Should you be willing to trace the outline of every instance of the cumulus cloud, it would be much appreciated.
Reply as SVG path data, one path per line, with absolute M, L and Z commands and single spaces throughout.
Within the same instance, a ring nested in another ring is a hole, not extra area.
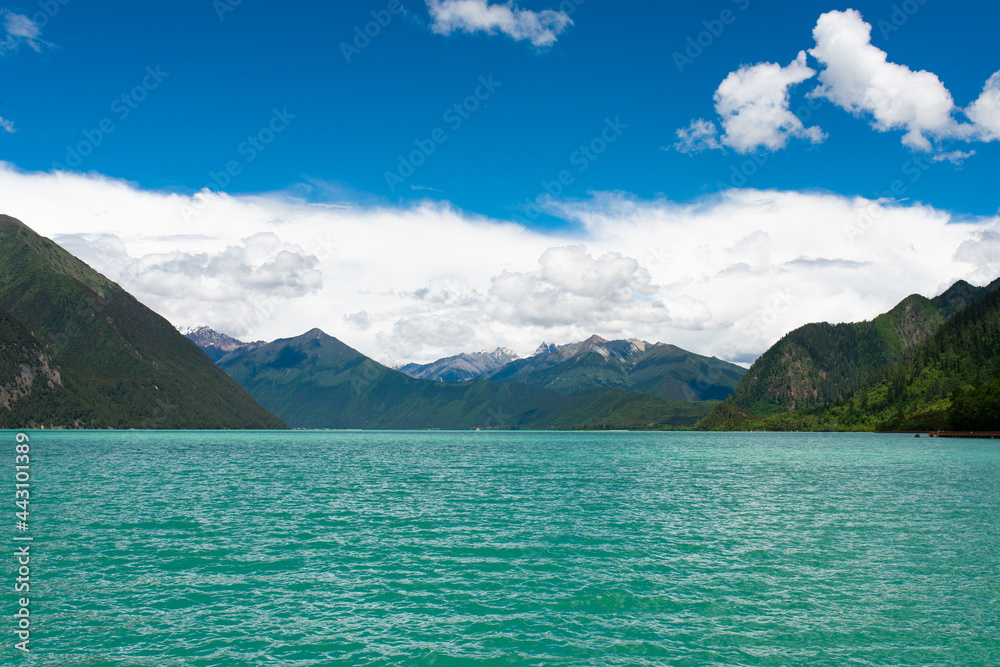
M 975 230 L 970 239 L 963 242 L 958 248 L 955 254 L 955 258 L 977 268 L 969 276 L 970 281 L 982 283 L 989 282 L 1000 275 L 1000 225 L 993 225 L 988 228 Z
M 38 52 L 50 44 L 41 39 L 41 32 L 39 28 L 28 16 L 5 10 L 0 15 L 3 19 L 3 25 L 6 35 L 0 42 L 0 54 L 15 51 L 23 44 Z
M 552 212 L 575 223 L 573 234 L 539 230 L 465 214 L 447 205 L 427 203 L 401 209 L 306 203 L 281 196 L 231 196 L 204 191 L 195 197 L 144 190 L 126 182 L 95 175 L 22 172 L 0 162 L 0 199 L 6 212 L 63 245 L 175 324 L 206 325 L 249 339 L 275 340 L 319 328 L 384 363 L 425 362 L 459 353 L 508 347 L 525 356 L 543 342 L 572 342 L 596 335 L 672 343 L 691 351 L 749 362 L 790 329 L 812 321 L 854 321 L 873 318 L 913 292 L 931 296 L 961 277 L 981 285 L 1000 274 L 1000 218 L 955 222 L 949 214 L 929 207 L 814 193 L 734 190 L 686 204 L 608 194 L 561 204 Z
M 433 21 L 432 30 L 446 35 L 456 31 L 472 33 L 482 31 L 492 34 L 499 32 L 519 41 L 527 40 L 539 48 L 553 45 L 559 36 L 572 22 L 565 12 L 550 10 L 537 12 L 518 8 L 512 1 L 501 4 L 491 4 L 486 0 L 426 0 Z
M 344 321 L 354 326 L 363 331 L 364 331 L 372 327 L 372 323 L 367 311 L 362 310 L 355 313 L 344 315 Z
M 715 92 L 715 109 L 721 119 L 723 133 L 720 139 L 716 125 L 703 119 L 695 119 L 688 127 L 677 130 L 678 142 L 673 145 L 676 150 L 687 153 L 696 152 L 706 149 L 722 149 L 725 145 L 741 153 L 747 153 L 763 148 L 773 151 L 783 149 L 790 138 L 803 138 L 815 143 L 823 142 L 825 135 L 819 127 L 805 127 L 801 120 L 790 110 L 790 88 L 815 76 L 816 72 L 806 64 L 806 54 L 803 50 L 788 66 L 783 67 L 777 63 L 763 63 L 742 67 L 726 77 Z
M 820 16 L 813 33 L 816 45 L 809 53 L 826 67 L 820 74 L 821 86 L 812 94 L 822 97 L 855 114 L 870 116 L 873 127 L 880 131 L 905 130 L 903 143 L 914 149 L 928 151 L 932 149 L 931 139 L 968 138 L 971 134 L 971 126 L 958 124 L 953 115 L 956 110 L 951 94 L 935 74 L 925 71 L 913 71 L 907 66 L 890 62 L 885 52 L 871 44 L 871 27 L 856 10 L 830 11 Z
M 806 65 L 806 54 L 803 50 L 788 66 L 783 67 L 777 63 L 765 63 L 743 67 L 727 76 L 715 93 L 715 108 L 721 118 L 724 132 L 720 142 L 743 154 L 763 147 L 773 151 L 785 148 L 789 137 L 801 137 L 818 144 L 825 138 L 819 127 L 807 128 L 789 109 L 789 88 L 815 76 L 815 71 Z
M 871 27 L 855 9 L 822 13 L 813 31 L 815 46 L 807 52 L 820 63 L 819 85 L 807 93 L 809 98 L 825 99 L 859 117 L 866 118 L 877 132 L 903 131 L 903 144 L 914 150 L 937 153 L 933 159 L 958 163 L 976 153 L 968 151 L 942 151 L 943 140 L 982 141 L 1000 140 L 1000 71 L 989 78 L 980 97 L 963 110 L 957 107 L 949 90 L 933 72 L 912 70 L 905 65 L 888 61 L 888 54 L 871 43 Z M 762 147 L 774 151 L 785 148 L 789 138 L 798 137 L 817 143 L 826 139 L 819 127 L 806 127 L 790 110 L 789 94 L 792 87 L 817 75 L 807 64 L 805 52 L 785 68 L 773 62 L 741 67 L 727 76 L 715 93 L 715 104 L 724 132 L 717 140 L 715 125 L 700 118 L 687 127 L 677 130 L 676 150 L 687 152 L 729 146 L 744 154 Z M 962 111 L 972 122 L 959 122 L 957 117 Z
M 130 257 L 125 241 L 113 234 L 83 235 L 75 234 L 55 235 L 54 239 L 68 250 L 88 259 L 93 268 L 113 275 L 129 289 L 153 299 L 188 324 L 199 324 L 210 319 L 226 332 L 243 335 L 273 313 L 275 304 L 317 292 L 322 286 L 322 274 L 316 267 L 318 259 L 294 245 L 283 243 L 274 232 L 260 232 L 216 252 L 153 252 L 140 257 Z
M 403 316 L 394 323 L 391 332 L 380 331 L 376 336 L 376 340 L 385 357 L 393 367 L 403 364 L 428 350 L 455 349 L 468 344 L 475 336 L 474 325 L 478 323 L 473 319 L 468 321 L 442 317 L 433 313 Z
M 504 272 L 492 278 L 487 307 L 487 313 L 506 324 L 548 327 L 564 325 L 614 326 L 623 321 L 668 323 L 670 315 L 662 301 L 643 299 L 656 293 L 647 270 L 635 259 L 613 251 L 595 259 L 582 245 L 548 248 L 538 260 L 539 269 L 532 272 Z
M 693 153 L 708 149 L 722 149 L 717 137 L 718 131 L 715 124 L 703 119 L 694 119 L 687 128 L 681 128 L 676 131 L 677 141 L 673 147 L 680 152 Z
M 316 290 L 321 286 L 321 273 L 315 269 L 318 259 L 306 255 L 300 248 L 283 244 L 276 234 L 269 232 L 260 232 L 216 254 L 200 253 L 181 253 L 151 254 L 133 262 L 121 272 L 132 283 L 145 287 L 143 291 L 168 295 L 177 292 L 176 285 L 170 285 L 170 281 L 180 281 L 189 287 L 191 294 L 206 300 L 225 301 L 238 297 L 242 292 L 253 293 L 265 297 L 294 298 Z
M 989 78 L 980 97 L 970 105 L 966 111 L 967 116 L 976 124 L 981 139 L 987 141 L 1000 140 L 1000 70 Z
M 0 129 L 7 133 L 14 133 L 17 131 L 12 121 L 6 119 L 0 116 Z

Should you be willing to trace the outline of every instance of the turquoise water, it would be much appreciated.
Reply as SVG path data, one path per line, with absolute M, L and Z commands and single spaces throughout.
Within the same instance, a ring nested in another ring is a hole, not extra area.
M 1000 665 L 1000 443 L 869 435 L 800 434 L 169 432 L 32 432 L 32 654 L 25 659 L 5 640 L 4 665 L 775 665 Z M 3 485 L 13 489 L 13 432 L 0 432 L 10 444 Z M 11 619 L 18 599 L 5 582 L 4 618 Z M 0 578 L 13 581 L 16 566 L 9 561 Z

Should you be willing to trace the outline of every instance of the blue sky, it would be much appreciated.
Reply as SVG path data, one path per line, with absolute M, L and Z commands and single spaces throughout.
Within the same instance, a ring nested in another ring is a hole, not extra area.
M 326 184 L 313 197 L 403 202 L 425 197 L 449 200 L 464 210 L 499 218 L 513 217 L 565 168 L 575 173 L 565 195 L 583 198 L 589 190 L 617 190 L 684 202 L 733 181 L 733 166 L 745 171 L 745 157 L 731 150 L 691 156 L 672 150 L 676 130 L 696 117 L 712 118 L 712 93 L 728 73 L 747 63 L 788 62 L 812 43 L 811 32 L 821 12 L 846 7 L 826 2 L 717 1 L 708 3 L 582 2 L 554 44 L 541 48 L 497 34 L 434 34 L 426 4 L 408 0 L 362 51 L 342 50 L 387 2 L 291 2 L 281 5 L 247 1 L 233 7 L 209 2 L 134 3 L 72 2 L 59 8 L 42 29 L 42 38 L 53 45 L 39 53 L 24 47 L 5 58 L 2 116 L 14 122 L 19 132 L 3 138 L 3 157 L 26 170 L 49 170 L 106 117 L 116 128 L 77 168 L 131 180 L 146 188 L 197 191 L 238 155 L 239 143 L 265 126 L 274 108 L 287 109 L 296 118 L 226 189 L 234 193 L 280 190 L 306 183 Z M 873 27 L 873 42 L 897 62 L 936 73 L 961 107 L 973 101 L 999 65 L 995 43 L 1000 7 L 996 3 L 911 1 L 908 14 L 892 15 L 899 2 L 852 2 Z M 820 145 L 798 142 L 770 156 L 745 185 L 759 188 L 814 189 L 869 196 L 897 178 L 913 155 L 900 141 L 901 131 L 879 133 L 841 108 L 828 104 L 809 114 L 830 137 Z M 995 178 L 1000 148 L 996 141 L 959 165 L 934 164 L 908 189 L 911 198 L 972 215 L 996 213 Z M 449 136 L 406 181 L 391 190 L 384 176 L 439 127 Z M 569 160 L 575 151 L 599 135 L 606 118 L 619 119 L 628 129 L 583 173 Z M 124 120 L 111 103 L 142 83 L 148 65 L 170 74 Z M 467 118 L 445 122 L 443 113 L 475 93 L 480 75 L 501 83 Z M 44 16 L 45 4 L 4 4 L 11 11 Z M 805 107 L 806 83 L 791 90 L 794 108 Z M 674 53 L 698 56 L 678 71 Z M 557 3 L 521 2 L 524 9 L 544 10 Z M 689 50 L 689 36 L 708 46 Z
M 377 211 L 457 210 L 465 221 L 516 222 L 526 233 L 560 237 L 552 245 L 572 241 L 633 258 L 643 271 L 662 261 L 613 244 L 613 223 L 586 222 L 628 205 L 695 210 L 723 197 L 751 197 L 756 192 L 879 200 L 914 213 L 923 205 L 955 222 L 992 220 L 998 211 L 996 180 L 1000 158 L 997 111 L 985 97 L 977 124 L 967 113 L 1000 66 L 995 36 L 1000 4 L 933 0 L 788 3 L 764 0 L 719 0 L 699 3 L 526 0 L 514 4 L 471 0 L 415 0 L 338 3 L 217 0 L 129 3 L 45 0 L 1 4 L 7 41 L 1 44 L 0 156 L 13 174 L 54 177 L 63 170 L 89 180 L 111 179 L 161 200 L 171 193 L 190 198 L 205 187 L 248 202 L 259 196 L 304 204 L 307 211 L 344 206 L 361 216 Z M 480 303 L 472 325 L 461 325 L 436 346 L 402 346 L 399 355 L 415 357 L 515 341 L 498 329 L 496 313 Z M 358 343 L 385 350 L 385 340 L 405 334 L 407 310 L 346 320 L 362 310 L 347 304 L 326 314 L 328 329 L 359 321 Z M 870 51 L 878 70 L 865 90 L 851 87 L 865 66 L 834 44 L 864 21 L 872 27 Z M 51 210 L 35 211 L 37 225 L 55 235 L 78 234 L 82 256 L 98 234 L 125 236 L 95 223 L 97 211 L 66 223 L 48 222 Z M 665 338 L 678 332 L 734 328 L 735 314 L 698 329 L 669 322 L 660 330 L 623 324 L 620 318 L 591 322 L 604 333 Z M 635 300 L 695 299 L 717 313 L 710 297 L 684 292 L 685 275 L 653 276 L 653 288 L 628 287 Z M 722 342 L 705 351 L 749 359 L 781 330 L 815 314 L 799 310 L 748 347 Z M 468 289 L 471 295 L 496 290 L 501 271 L 546 271 L 533 245 L 525 266 L 499 261 L 488 281 Z M 973 266 L 898 287 L 931 290 L 952 278 L 988 275 L 993 264 Z M 821 16 L 850 9 L 860 14 L 832 26 L 826 53 L 813 35 Z M 531 337 L 576 335 L 550 322 L 513 319 Z M 278 326 L 217 321 L 215 325 L 245 335 L 275 336 Z M 677 133 L 700 121 L 712 130 L 686 148 Z M 851 294 L 877 308 L 905 294 Z M 190 319 L 152 293 L 146 299 L 188 325 Z M 425 286 L 396 274 L 397 292 L 416 294 Z M 234 230 L 217 236 L 218 251 L 241 238 Z M 789 248 L 789 257 L 820 257 L 820 249 Z M 288 293 L 291 300 L 318 293 L 303 287 Z M 781 97 L 787 92 L 786 122 L 781 126 Z M 865 309 L 837 313 L 844 318 L 869 314 Z M 138 262 L 139 245 L 122 251 Z M 133 274 L 134 289 L 142 295 L 141 275 Z M 639 245 L 661 248 L 662 236 Z M 913 77 L 923 69 L 934 81 Z M 771 62 L 772 69 L 744 69 Z M 876 259 L 849 259 L 861 266 Z

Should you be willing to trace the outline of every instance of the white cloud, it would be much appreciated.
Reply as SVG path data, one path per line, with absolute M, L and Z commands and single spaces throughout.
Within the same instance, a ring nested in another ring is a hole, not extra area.
M 0 42 L 0 55 L 10 51 L 15 51 L 24 43 L 37 52 L 41 51 L 43 47 L 51 45 L 40 39 L 41 33 L 40 28 L 27 16 L 6 10 L 0 13 L 3 18 L 4 29 L 6 36 Z
M 956 151 L 947 152 L 934 155 L 931 159 L 935 162 L 940 162 L 947 161 L 957 165 L 961 165 L 965 159 L 972 157 L 976 154 L 976 151 L 966 151 L 954 150 Z
M 956 109 L 951 94 L 935 74 L 925 71 L 913 71 L 907 66 L 890 62 L 885 52 L 871 44 L 871 27 L 856 10 L 829 12 L 821 15 L 813 32 L 816 45 L 809 53 L 825 66 L 819 77 L 822 84 L 812 95 L 826 98 L 854 114 L 870 116 L 873 127 L 879 131 L 906 130 L 902 143 L 916 150 L 932 151 L 932 140 L 972 137 L 972 126 L 959 124 L 954 117 Z
M 963 242 L 956 251 L 956 258 L 976 267 L 975 271 L 969 276 L 970 280 L 983 283 L 993 281 L 1000 273 L 1000 225 L 994 225 L 984 229 L 978 229 L 973 232 L 970 239 Z
M 966 112 L 968 116 L 976 125 L 979 130 L 980 138 L 985 141 L 1000 140 L 1000 70 L 989 78 L 980 97 L 970 105 Z
M 668 323 L 671 315 L 662 302 L 648 299 L 658 291 L 651 285 L 649 272 L 635 259 L 613 251 L 595 259 L 582 245 L 548 248 L 538 260 L 539 269 L 532 272 L 504 272 L 492 278 L 488 301 L 485 306 L 487 314 L 501 322 L 512 325 L 549 327 L 574 325 L 595 328 L 620 327 L 623 322 L 645 322 Z
M 462 321 L 430 313 L 426 314 L 409 315 L 399 318 L 394 324 L 391 333 L 379 332 L 376 337 L 376 341 L 391 366 L 396 367 L 405 363 L 429 349 L 454 349 L 462 347 L 475 337 L 474 320 Z
M 372 323 L 367 312 L 362 310 L 355 313 L 344 315 L 343 320 L 363 331 L 364 331 L 372 327 Z
M 86 257 L 92 267 L 106 274 L 114 274 L 118 282 L 129 285 L 128 289 L 147 298 L 167 304 L 178 323 L 198 323 L 211 320 L 224 322 L 222 328 L 233 335 L 244 335 L 263 320 L 270 318 L 277 304 L 317 292 L 322 286 L 322 274 L 316 267 L 318 259 L 296 246 L 283 243 L 274 232 L 259 232 L 217 252 L 152 252 L 136 258 L 129 255 L 128 244 L 114 234 L 83 235 L 77 234 L 56 234 L 53 239 L 72 252 Z
M 789 110 L 789 88 L 815 76 L 815 71 L 806 65 L 806 52 L 802 52 L 785 68 L 776 63 L 764 63 L 743 67 L 727 76 L 715 93 L 715 108 L 721 118 L 724 132 L 720 142 L 744 154 L 762 147 L 775 151 L 785 147 L 789 137 L 805 138 L 817 144 L 825 138 L 819 127 L 807 127 Z
M 10 133 L 14 133 L 17 131 L 12 121 L 6 119 L 0 116 L 0 128 L 5 132 Z
M 678 140 L 673 147 L 680 152 L 687 153 L 699 152 L 708 149 L 722 149 L 717 137 L 718 132 L 714 123 L 701 119 L 694 119 L 688 128 L 681 128 L 676 131 Z
M 486 0 L 426 0 L 433 21 L 432 28 L 435 32 L 447 35 L 457 30 L 472 33 L 480 31 L 491 33 L 501 32 L 518 41 L 529 40 L 535 47 L 545 47 L 554 44 L 559 36 L 572 22 L 565 12 L 546 10 L 538 12 L 518 8 L 512 1 L 501 4 L 491 4 Z
M 560 204 L 552 211 L 580 225 L 574 233 L 542 232 L 461 213 L 446 205 L 426 204 L 404 209 L 304 203 L 279 196 L 230 196 L 205 192 L 196 197 L 148 191 L 98 175 L 26 173 L 0 162 L 0 211 L 17 217 L 43 235 L 55 239 L 175 324 L 205 324 L 248 340 L 295 336 L 317 327 L 383 362 L 428 361 L 454 354 L 508 346 L 524 356 L 542 341 L 571 342 L 595 334 L 668 342 L 696 352 L 747 362 L 792 328 L 811 321 L 857 321 L 886 311 L 911 292 L 931 295 L 961 277 L 982 284 L 1000 273 L 997 253 L 1000 218 L 955 224 L 947 213 L 930 208 L 812 193 L 738 190 L 683 205 L 604 194 L 585 201 Z
M 989 78 L 980 97 L 965 109 L 957 108 L 950 92 L 935 74 L 888 61 L 888 54 L 871 44 L 871 27 L 855 9 L 822 13 L 813 31 L 815 46 L 807 52 L 820 63 L 819 86 L 808 92 L 808 97 L 828 100 L 857 116 L 867 118 L 879 132 L 904 131 L 903 144 L 914 150 L 937 153 L 932 159 L 957 163 L 976 154 L 972 151 L 943 151 L 942 140 L 989 141 L 1000 139 L 1000 71 Z M 727 76 L 715 93 L 715 106 L 724 130 L 719 139 L 714 124 L 699 118 L 688 127 L 677 130 L 678 141 L 674 146 L 681 153 L 728 146 L 746 154 L 762 147 L 774 151 L 784 148 L 791 137 L 805 138 L 817 144 L 827 137 L 818 127 L 806 127 L 790 110 L 789 94 L 792 87 L 813 77 L 817 73 L 807 65 L 806 52 L 802 52 L 787 68 L 772 62 L 743 67 Z M 973 123 L 960 122 L 955 117 L 963 110 Z

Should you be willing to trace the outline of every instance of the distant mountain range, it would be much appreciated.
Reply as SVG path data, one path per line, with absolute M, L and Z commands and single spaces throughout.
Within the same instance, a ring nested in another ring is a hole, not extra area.
M 301 336 L 275 341 L 259 349 L 220 360 L 220 367 L 246 388 L 263 405 L 294 427 L 315 428 L 409 429 L 644 429 L 689 427 L 709 413 L 716 401 L 673 401 L 641 393 L 613 389 L 572 395 L 520 382 L 497 383 L 484 380 L 444 382 L 414 378 L 380 364 L 316 328 Z
M 518 382 L 551 389 L 568 394 L 586 393 L 618 388 L 628 392 L 637 392 L 672 400 L 693 401 L 725 399 L 732 394 L 745 369 L 714 358 L 703 357 L 663 343 L 652 344 L 641 340 L 607 340 L 596 335 L 584 341 L 565 345 L 543 344 L 529 357 L 521 359 L 510 351 L 502 348 L 492 353 L 462 354 L 425 365 L 409 364 L 398 369 L 411 377 L 444 381 L 466 381 L 474 379 L 485 379 L 495 382 Z
M 595 335 L 583 342 L 564 345 L 542 344 L 531 357 L 520 359 L 509 349 L 457 355 L 428 364 L 408 364 L 393 371 L 317 329 L 298 337 L 276 341 L 267 345 L 247 344 L 202 326 L 185 332 L 261 403 L 295 427 L 334 428 L 646 428 L 688 427 L 707 414 L 714 403 L 731 395 L 745 369 L 717 359 L 702 357 L 669 345 L 632 340 L 610 341 Z
M 285 423 L 258 405 L 252 397 L 164 319 L 135 300 L 126 291 L 55 244 L 8 215 L 0 219 L 0 428 L 78 427 L 83 428 L 283 428 Z
M 676 401 L 722 400 L 731 395 L 746 370 L 731 363 L 694 354 L 671 345 L 660 343 L 651 344 L 640 340 L 607 340 L 595 335 L 584 341 L 564 346 L 543 345 L 532 357 L 513 361 L 482 377 L 494 382 L 519 382 L 556 390 L 562 393 L 575 394 L 616 388 L 629 392 L 636 392 Z
M 180 333 L 200 347 L 215 363 L 230 353 L 242 351 L 252 351 L 265 345 L 266 341 L 243 342 L 225 334 L 216 331 L 206 326 L 179 328 Z
M 432 380 L 443 382 L 461 382 L 484 377 L 489 373 L 502 367 L 506 364 L 519 358 L 517 354 L 506 348 L 498 348 L 492 352 L 465 353 L 455 356 L 445 358 L 429 364 L 407 364 L 396 369 L 412 378 Z

